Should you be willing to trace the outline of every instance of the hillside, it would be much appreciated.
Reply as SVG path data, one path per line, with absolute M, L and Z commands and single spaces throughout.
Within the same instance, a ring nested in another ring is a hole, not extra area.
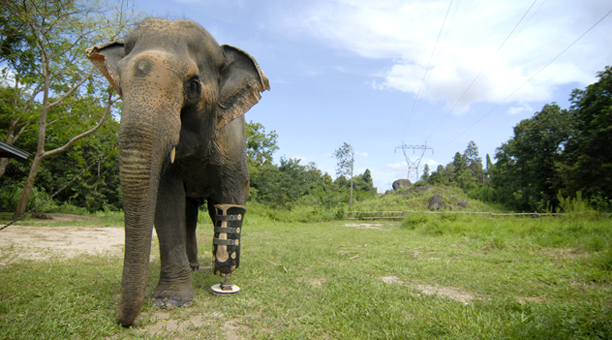
M 391 191 L 387 193 L 368 200 L 357 202 L 351 207 L 350 211 L 395 211 L 408 210 L 423 211 L 428 210 L 428 202 L 435 194 L 439 194 L 446 205 L 450 206 L 452 211 L 467 211 L 472 212 L 476 211 L 485 212 L 502 212 L 503 208 L 498 205 L 483 202 L 469 198 L 467 194 L 461 189 L 456 187 L 438 186 L 413 186 L 413 187 L 397 191 Z M 461 207 L 456 204 L 460 199 L 468 202 L 468 207 Z

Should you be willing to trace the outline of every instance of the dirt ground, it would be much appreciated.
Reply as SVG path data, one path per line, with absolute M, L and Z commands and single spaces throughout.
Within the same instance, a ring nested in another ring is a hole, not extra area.
M 62 226 L 50 227 L 38 226 L 34 227 L 22 226 L 10 226 L 0 232 L 0 267 L 21 259 L 40 261 L 45 261 L 58 258 L 63 259 L 73 258 L 83 254 L 106 256 L 123 256 L 124 242 L 124 227 L 76 227 Z M 165 310 L 157 310 L 150 315 L 152 322 L 146 326 L 139 329 L 139 333 L 151 336 L 160 335 L 175 339 L 178 334 L 191 334 L 194 330 L 223 318 L 223 314 L 219 313 L 192 316 L 189 320 L 174 320 L 170 318 L 170 313 Z M 236 340 L 243 338 L 238 335 L 238 327 L 233 324 L 237 321 L 232 319 L 223 323 L 220 328 L 226 339 Z M 47 215 L 54 224 L 58 222 L 69 222 L 83 220 L 82 216 L 53 214 Z M 154 229 L 152 236 L 156 237 Z
M 52 257 L 73 258 L 81 254 L 94 255 L 121 256 L 123 252 L 124 238 L 124 229 L 119 227 L 107 227 L 103 228 L 89 227 L 35 227 L 11 226 L 0 232 L 0 253 L 13 255 L 8 258 L 0 260 L 0 266 L 19 259 L 27 259 L 41 261 L 47 260 Z
M 66 226 L 48 227 L 38 226 L 34 227 L 18 226 L 11 226 L 0 232 L 0 267 L 20 259 L 44 261 L 56 258 L 73 258 L 82 254 L 105 256 L 122 256 L 124 247 L 124 227 L 70 227 Z M 188 321 L 172 320 L 166 310 L 157 310 L 152 315 L 153 322 L 140 330 L 143 333 L 152 336 L 156 334 L 175 335 L 192 330 L 223 316 L 215 314 L 211 315 L 202 315 L 191 317 Z M 415 288 L 425 295 L 435 295 L 459 301 L 467 304 L 475 298 L 472 294 L 450 287 L 443 287 L 420 285 Z M 241 339 L 237 328 L 234 324 L 235 319 L 226 322 L 221 327 L 226 339 Z M 70 215 L 51 215 L 53 222 L 69 222 L 84 218 L 80 216 Z M 378 229 L 388 231 L 379 224 L 346 224 L 345 227 Z M 411 285 L 394 276 L 380 278 L 387 284 Z M 321 281 L 311 282 L 316 286 L 321 286 Z
M 124 237 L 124 227 L 44 227 L 40 226 L 32 227 L 14 225 L 0 231 L 0 253 L 5 255 L 0 260 L 0 266 L 21 259 L 42 261 L 48 260 L 53 257 L 66 258 L 73 258 L 81 254 L 92 255 L 119 256 L 123 255 Z M 83 220 L 81 216 L 61 214 L 46 216 L 51 217 L 53 222 L 69 222 Z

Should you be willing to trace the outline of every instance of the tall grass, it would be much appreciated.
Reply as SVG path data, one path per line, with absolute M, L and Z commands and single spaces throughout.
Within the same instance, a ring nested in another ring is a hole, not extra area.
M 313 214 L 308 208 L 274 216 L 266 207 L 249 205 L 243 229 L 241 266 L 231 278 L 242 290 L 238 295 L 218 297 L 211 294 L 210 287 L 221 279 L 208 271 L 193 273 L 192 279 L 197 295 L 191 305 L 170 311 L 158 311 L 151 298 L 159 278 L 160 263 L 157 242 L 154 238 L 146 296 L 139 327 L 124 330 L 115 321 L 121 278 L 122 258 L 84 256 L 69 260 L 54 259 L 46 262 L 19 261 L 0 267 L 0 339 L 7 339 L 195 339 L 234 338 L 257 339 L 607 339 L 612 333 L 612 259 L 608 250 L 612 244 L 612 231 L 608 218 L 579 219 L 572 217 L 494 217 L 453 214 L 410 214 L 400 223 L 378 222 L 366 229 L 341 221 L 307 223 L 283 220 Z M 200 262 L 205 266 L 210 256 L 212 229 L 206 212 L 201 212 L 202 226 L 198 231 Z M 422 286 L 459 291 L 473 297 L 465 303 L 440 294 L 425 294 Z M 2 248 L 0 262 L 19 249 Z M 177 331 L 170 328 L 170 323 L 191 325 Z M 111 212 L 101 218 L 117 219 L 121 214 Z M 148 334 L 154 325 L 158 328 L 158 335 Z
M 443 199 L 449 210 L 460 211 L 466 211 L 499 212 L 504 211 L 502 207 L 496 204 L 490 203 L 486 203 L 470 198 L 462 189 L 455 187 L 428 187 L 431 189 L 419 190 L 416 186 L 409 189 L 389 192 L 376 198 L 355 203 L 355 205 L 349 209 L 353 211 L 393 211 L 410 210 L 421 211 L 428 210 L 428 203 L 432 196 L 439 194 Z M 457 205 L 459 200 L 464 200 L 468 202 L 468 207 L 464 208 Z

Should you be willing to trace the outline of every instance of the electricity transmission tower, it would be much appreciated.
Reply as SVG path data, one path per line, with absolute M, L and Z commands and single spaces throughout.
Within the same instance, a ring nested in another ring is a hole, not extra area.
M 416 177 L 415 183 L 419 178 L 419 169 L 420 163 L 424 154 L 428 150 L 432 150 L 433 155 L 433 148 L 426 145 L 428 144 L 422 145 L 406 145 L 403 141 L 401 145 L 395 148 L 395 153 L 399 149 L 401 149 L 405 157 L 408 167 L 407 178 L 410 179 L 410 175 L 413 170 Z M 413 160 L 408 157 L 407 150 L 412 149 L 414 155 L 417 150 L 422 150 L 419 156 Z

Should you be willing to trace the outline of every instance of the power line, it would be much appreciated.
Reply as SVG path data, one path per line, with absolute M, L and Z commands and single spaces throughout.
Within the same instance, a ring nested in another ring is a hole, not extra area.
M 520 86 L 509 95 L 505 99 L 490 110 L 479 119 L 466 129 L 445 145 L 440 149 L 443 149 L 449 145 L 481 121 L 487 116 L 494 111 L 504 103 L 517 92 L 538 75 L 569 49 L 594 28 L 608 16 L 612 13 L 612 9 L 599 20 L 563 50 L 549 62 Z
M 488 66 L 488 64 L 481 69 L 478 75 L 474 78 L 470 84 L 462 94 L 459 99 L 455 102 L 453 106 L 446 114 L 437 125 L 426 139 L 427 141 L 433 135 L 445 120 L 454 110 L 461 101 L 480 77 Z M 499 52 L 508 40 L 524 19 L 533 7 L 538 0 L 534 0 L 530 7 L 526 11 L 521 18 L 495 52 L 494 55 L 498 54 Z
M 444 20 L 439 33 L 431 55 L 418 91 L 414 101 L 406 123 L 401 135 L 400 140 L 404 136 L 410 120 L 413 114 L 416 104 L 420 98 L 421 91 L 423 86 L 432 61 L 440 39 L 442 33 L 448 17 L 453 0 L 451 0 L 445 15 Z
M 428 147 L 426 143 L 423 145 L 406 145 L 403 141 L 400 146 L 396 147 L 394 150 L 401 149 L 405 157 L 408 167 L 407 178 L 410 179 L 410 173 L 414 170 L 416 177 L 415 183 L 419 178 L 419 169 L 420 163 L 424 154 L 428 150 L 432 150 L 432 154 L 434 149 L 432 147 Z M 413 161 L 407 156 L 406 150 L 412 149 L 414 154 L 418 150 L 422 150 L 422 153 Z

